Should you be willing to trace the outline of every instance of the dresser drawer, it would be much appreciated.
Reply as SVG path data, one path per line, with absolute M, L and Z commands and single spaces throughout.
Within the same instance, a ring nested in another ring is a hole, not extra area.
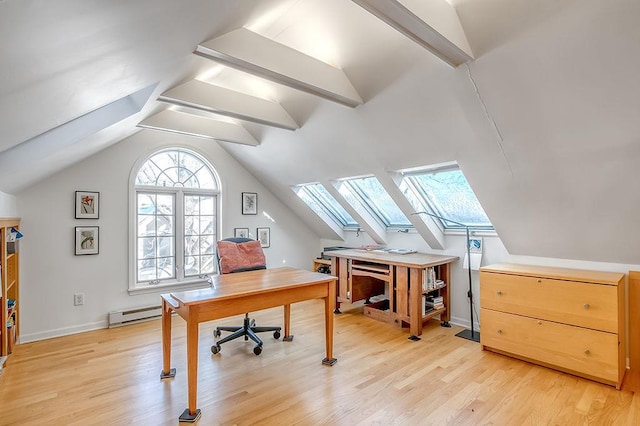
M 579 282 L 496 273 L 481 271 L 480 276 L 480 305 L 484 308 L 517 314 L 599 330 L 618 333 L 619 329 L 618 318 L 618 286 Z
M 555 366 L 564 371 L 569 371 L 592 378 L 597 378 L 609 384 L 619 385 L 618 339 L 616 334 L 593 330 L 506 313 L 481 308 L 481 344 L 487 349 L 496 349 L 530 361 Z

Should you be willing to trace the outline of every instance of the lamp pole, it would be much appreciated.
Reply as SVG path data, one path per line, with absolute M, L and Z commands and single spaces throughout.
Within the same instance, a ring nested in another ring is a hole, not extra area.
M 474 332 L 473 307 L 472 280 L 471 268 L 470 245 L 470 226 L 450 219 L 444 218 L 434 214 L 424 211 L 418 212 L 412 213 L 412 215 L 424 214 L 441 220 L 450 222 L 465 228 L 466 232 L 466 245 L 468 264 L 468 280 L 469 286 L 467 295 L 469 299 L 470 319 L 470 330 L 464 330 L 456 334 L 456 336 L 477 342 L 480 342 L 480 332 Z

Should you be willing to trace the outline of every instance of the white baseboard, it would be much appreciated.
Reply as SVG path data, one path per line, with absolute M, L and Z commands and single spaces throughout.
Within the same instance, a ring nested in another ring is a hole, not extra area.
M 21 334 L 18 343 L 26 343 L 64 336 L 100 329 L 108 328 L 108 320 L 101 321 L 68 327 L 28 334 Z
M 454 317 L 452 316 L 450 319 L 450 324 L 463 327 L 469 329 L 470 327 L 470 322 L 468 318 Z M 480 327 L 478 323 L 474 320 L 474 330 L 479 331 Z M 474 318 L 475 320 L 475 316 L 474 314 Z
M 18 343 L 26 343 L 49 339 L 52 338 L 75 334 L 99 329 L 108 328 L 108 321 L 106 320 L 63 328 L 28 334 L 21 334 Z M 470 328 L 470 322 L 468 319 L 457 317 L 451 317 L 449 322 L 453 325 L 460 326 L 466 328 Z M 474 324 L 474 329 L 479 331 L 480 329 L 479 324 Z

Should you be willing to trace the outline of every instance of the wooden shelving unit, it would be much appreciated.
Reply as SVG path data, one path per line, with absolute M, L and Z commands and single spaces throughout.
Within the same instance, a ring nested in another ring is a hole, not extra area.
M 332 258 L 331 273 L 339 278 L 336 301 L 336 313 L 340 312 L 340 303 L 355 303 L 364 299 L 364 315 L 402 327 L 408 325 L 411 333 L 410 340 L 418 340 L 422 332 L 423 324 L 434 317 L 439 316 L 443 326 L 447 326 L 450 318 L 450 264 L 459 259 L 456 257 L 418 253 L 400 254 L 372 252 L 355 249 L 328 251 L 327 254 Z M 424 312 L 424 297 L 427 293 L 442 297 L 442 306 L 428 312 Z M 442 280 L 442 285 L 436 288 L 424 288 L 429 269 L 434 269 L 435 279 Z M 386 299 L 374 301 L 371 299 L 377 295 Z
M 9 241 L 9 235 L 11 232 L 12 228 L 18 230 L 20 225 L 20 220 L 16 218 L 0 218 L 0 278 L 1 282 L 0 305 L 0 368 L 3 365 L 18 339 L 20 327 L 19 282 L 19 258 L 18 241 Z
M 313 272 L 317 272 L 318 271 L 318 267 L 323 266 L 331 266 L 331 262 L 330 260 L 322 259 L 314 259 L 312 265 L 312 270 Z

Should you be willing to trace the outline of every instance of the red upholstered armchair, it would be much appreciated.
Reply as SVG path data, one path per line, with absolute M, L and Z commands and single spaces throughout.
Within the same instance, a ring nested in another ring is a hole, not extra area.
M 217 242 L 217 255 L 220 274 L 235 273 L 239 273 L 253 270 L 266 269 L 266 260 L 260 242 L 246 238 L 229 238 Z M 211 348 L 213 354 L 219 353 L 221 349 L 221 344 L 244 336 L 245 341 L 250 339 L 256 343 L 253 351 L 255 355 L 259 355 L 262 351 L 263 342 L 257 335 L 257 333 L 264 332 L 273 332 L 274 339 L 279 339 L 281 334 L 281 327 L 264 326 L 260 327 L 255 325 L 255 320 L 249 318 L 249 314 L 246 312 L 243 325 L 239 326 L 221 326 L 216 328 L 214 332 L 214 337 L 219 339 L 222 331 L 232 332 L 231 334 L 217 341 Z

